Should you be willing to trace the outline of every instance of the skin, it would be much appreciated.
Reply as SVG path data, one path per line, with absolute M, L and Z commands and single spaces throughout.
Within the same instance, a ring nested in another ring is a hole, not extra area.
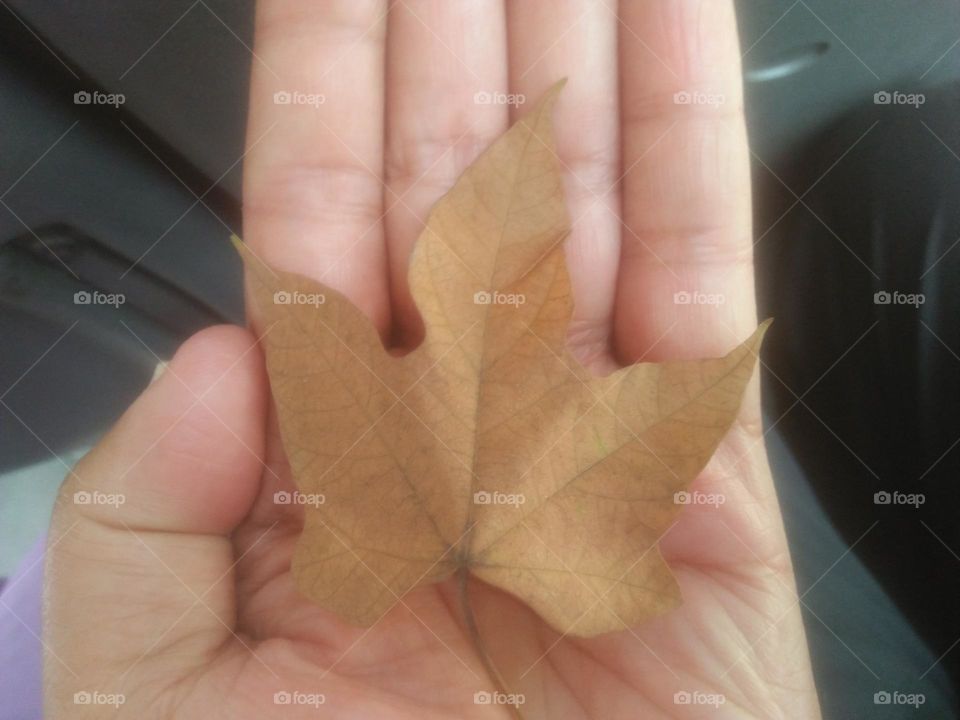
M 756 328 L 749 179 L 735 19 L 729 0 L 625 0 L 619 4 L 576 0 L 407 0 L 387 11 L 385 0 L 262 0 L 258 3 L 245 176 L 245 240 L 264 261 L 313 276 L 350 296 L 393 344 L 410 347 L 421 333 L 405 280 L 407 257 L 429 209 L 480 151 L 508 126 L 517 108 L 473 102 L 477 91 L 523 94 L 531 101 L 561 76 L 570 78 L 555 113 L 573 231 L 566 245 L 577 305 L 569 342 L 583 361 L 600 370 L 627 361 L 722 355 Z M 276 428 L 257 334 L 261 328 L 216 327 L 195 335 L 66 481 L 53 519 L 47 556 L 45 703 L 48 718 L 508 718 L 510 708 L 473 704 L 473 693 L 493 687 L 463 625 L 454 581 L 414 591 L 369 631 L 350 626 L 298 597 L 289 573 L 290 557 L 303 520 L 301 508 L 272 502 L 275 491 L 294 489 Z M 752 384 L 739 419 L 693 488 L 726 495 L 723 506 L 688 507 L 661 540 L 660 551 L 678 576 L 684 605 L 638 628 L 589 639 L 560 636 L 513 598 L 475 582 L 469 588 L 488 650 L 513 691 L 525 694 L 524 718 L 817 718 L 819 711 L 784 533 L 761 435 L 758 386 Z M 78 690 L 124 694 L 120 709 L 72 702 Z M 677 305 L 672 296 L 683 289 L 724 295 L 723 305 Z M 323 93 L 326 102 L 315 106 L 272 102 L 277 90 Z M 122 505 L 75 504 L 78 489 L 125 495 Z M 724 95 L 718 105 L 674 104 L 674 93 L 685 90 Z M 323 693 L 323 705 L 275 704 L 275 692 Z M 720 706 L 673 703 L 679 691 L 723 694 Z

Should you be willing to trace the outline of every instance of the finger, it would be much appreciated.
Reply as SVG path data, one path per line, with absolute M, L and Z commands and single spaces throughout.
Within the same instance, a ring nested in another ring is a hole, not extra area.
M 411 343 L 421 331 L 406 280 L 411 248 L 423 227 L 430 208 L 450 189 L 463 170 L 508 126 L 508 107 L 498 100 L 505 95 L 507 85 L 506 64 L 506 36 L 502 0 L 474 0 L 452 3 L 447 0 L 408 0 L 393 6 L 389 14 L 387 53 L 387 142 L 385 162 L 387 188 L 385 221 L 394 308 L 399 335 Z
M 178 648 L 165 665 L 170 683 L 190 674 L 230 637 L 234 619 L 233 553 L 229 535 L 249 511 L 259 485 L 267 388 L 261 356 L 250 333 L 235 327 L 217 327 L 198 333 L 179 350 L 162 376 L 144 392 L 97 447 L 76 466 L 62 487 L 54 514 L 47 555 L 46 624 L 48 695 L 70 701 L 77 690 L 115 693 L 153 658 Z
M 615 335 L 617 350 L 623 360 L 721 355 L 746 338 L 755 326 L 748 152 L 743 114 L 739 48 L 732 0 L 626 0 L 620 3 L 620 48 L 623 160 L 624 233 L 616 304 Z
M 346 294 L 383 330 L 389 323 L 386 259 L 382 227 L 383 77 L 386 0 L 261 0 L 257 5 L 247 144 L 244 174 L 244 237 L 258 257 L 278 267 L 309 275 Z
M 565 247 L 576 306 L 570 330 L 571 347 L 585 363 L 607 355 L 619 252 L 619 200 L 616 185 L 620 163 L 618 135 L 617 84 L 617 17 L 601 0 L 523 0 L 508 3 L 508 17 L 511 91 L 531 101 L 563 77 L 569 78 L 554 110 L 558 152 L 564 175 L 564 186 L 572 227 Z M 523 106 L 515 108 L 514 115 L 522 114 Z

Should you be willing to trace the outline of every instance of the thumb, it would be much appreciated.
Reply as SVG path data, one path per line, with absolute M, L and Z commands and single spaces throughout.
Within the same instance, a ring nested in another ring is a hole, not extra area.
M 160 377 L 152 383 L 96 448 L 77 465 L 63 484 L 54 512 L 47 553 L 44 632 L 47 717 L 77 717 L 84 708 L 75 707 L 94 693 L 130 696 L 148 674 L 153 691 L 172 686 L 206 663 L 232 637 L 235 618 L 234 556 L 229 535 L 248 512 L 259 488 L 267 390 L 261 354 L 254 338 L 242 328 L 223 326 L 201 331 L 183 345 Z

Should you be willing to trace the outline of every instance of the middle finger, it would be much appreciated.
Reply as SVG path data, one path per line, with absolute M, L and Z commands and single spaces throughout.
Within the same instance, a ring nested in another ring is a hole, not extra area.
M 495 101 L 506 89 L 506 35 L 502 0 L 406 0 L 391 7 L 388 18 L 385 176 L 387 189 L 385 222 L 395 323 L 399 344 L 410 344 L 420 333 L 419 321 L 406 283 L 410 252 L 433 204 L 450 189 L 463 170 L 508 127 L 508 107 Z
M 508 3 L 508 20 L 511 92 L 525 96 L 527 103 L 535 101 L 545 90 L 565 76 L 568 80 L 555 109 L 555 132 L 572 228 L 565 247 L 575 303 L 569 334 L 570 347 L 584 363 L 602 365 L 608 360 L 610 331 L 620 247 L 619 195 L 616 184 L 620 169 L 617 75 L 617 16 L 602 0 L 518 0 Z M 514 115 L 523 115 L 524 106 L 515 107 Z

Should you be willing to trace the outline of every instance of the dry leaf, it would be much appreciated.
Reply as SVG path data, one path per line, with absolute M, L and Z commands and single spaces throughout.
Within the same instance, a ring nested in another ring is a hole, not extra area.
M 736 416 L 765 327 L 724 358 L 699 361 L 637 364 L 602 378 L 589 375 L 564 349 L 572 303 L 561 241 L 569 229 L 550 119 L 559 84 L 481 156 L 433 209 L 410 262 L 410 287 L 426 327 L 426 339 L 402 359 L 387 353 L 369 320 L 339 293 L 302 276 L 267 269 L 240 242 L 255 305 L 268 332 L 264 341 L 272 390 L 278 409 L 283 443 L 306 508 L 305 527 L 292 563 L 298 588 L 313 601 L 358 624 L 372 625 L 409 590 L 466 571 L 522 599 L 558 631 L 588 636 L 637 624 L 679 603 L 677 584 L 654 546 L 678 511 L 674 498 L 704 466 Z

